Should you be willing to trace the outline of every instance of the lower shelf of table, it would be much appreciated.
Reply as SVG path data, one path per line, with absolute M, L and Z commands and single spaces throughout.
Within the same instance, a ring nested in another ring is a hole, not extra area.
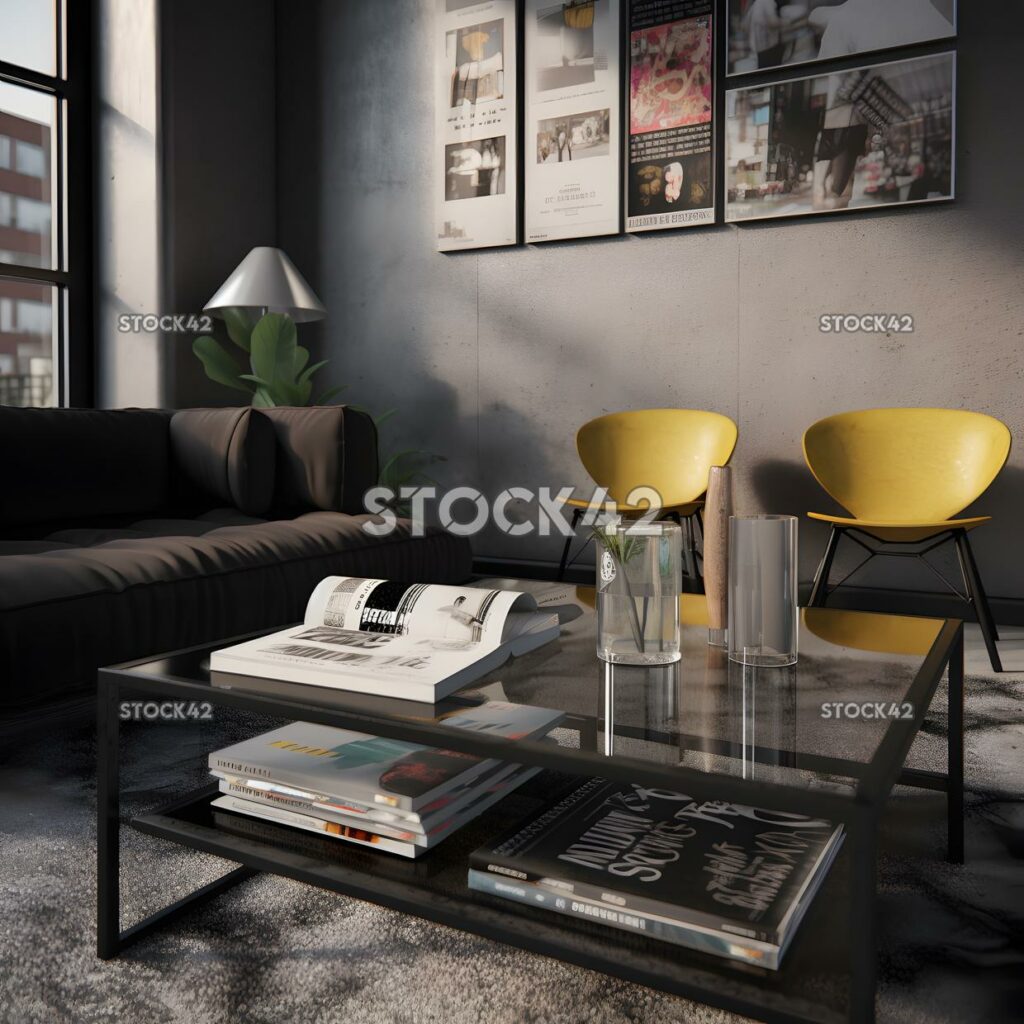
M 550 795 L 553 782 L 543 774 L 416 861 L 347 844 L 343 841 L 221 811 L 210 806 L 216 788 L 207 787 L 156 811 L 132 818 L 131 825 L 141 832 L 265 872 L 289 878 L 414 915 L 621 978 L 763 1020 L 778 1021 L 845 1021 L 849 981 L 849 928 L 845 856 L 840 854 L 777 972 L 733 962 L 585 920 L 565 917 L 472 891 L 467 886 L 468 855 L 519 819 L 540 811 Z

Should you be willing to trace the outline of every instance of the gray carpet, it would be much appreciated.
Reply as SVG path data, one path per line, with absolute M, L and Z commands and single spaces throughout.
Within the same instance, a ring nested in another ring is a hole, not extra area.
M 94 957 L 94 739 L 91 729 L 81 726 L 6 742 L 0 760 L 0 1019 L 7 1024 L 78 1022 L 364 1022 L 368 1024 L 529 1024 L 722 1022 L 736 1017 L 366 904 L 279 879 L 256 877 L 107 964 Z M 1024 972 L 1024 778 L 1024 685 L 1018 676 L 969 680 L 967 866 L 953 867 L 943 862 L 943 801 L 938 795 L 898 790 L 886 819 L 880 882 L 881 955 L 880 1020 L 905 1022 L 1020 1021 Z M 130 809 L 150 807 L 203 780 L 204 751 L 263 725 L 222 712 L 211 725 L 141 725 L 126 728 L 124 779 Z M 123 906 L 128 923 L 225 870 L 225 864 L 125 830 Z M 944 716 L 934 713 L 910 760 L 913 764 L 942 767 Z

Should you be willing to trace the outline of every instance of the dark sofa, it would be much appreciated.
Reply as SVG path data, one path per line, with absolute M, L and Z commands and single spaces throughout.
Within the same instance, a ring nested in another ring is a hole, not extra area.
M 0 710 L 22 709 L 91 690 L 100 666 L 301 620 L 308 596 L 320 578 L 333 573 L 436 582 L 461 582 L 472 569 L 468 542 L 436 530 L 415 538 L 407 520 L 386 538 L 363 531 L 362 494 L 377 481 L 377 438 L 371 418 L 346 407 L 321 408 L 156 410 L 44 410 L 0 408 Z

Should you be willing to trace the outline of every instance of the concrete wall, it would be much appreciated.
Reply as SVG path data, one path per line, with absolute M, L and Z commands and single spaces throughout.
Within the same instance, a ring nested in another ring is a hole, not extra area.
M 101 407 L 160 406 L 167 401 L 164 339 L 159 335 L 122 334 L 116 328 L 121 313 L 145 314 L 163 309 L 162 238 L 160 224 L 160 156 L 158 28 L 158 0 L 99 0 L 96 10 L 97 48 L 94 61 L 97 96 L 95 110 L 97 264 L 95 278 L 96 302 L 96 404 Z
M 237 394 L 208 382 L 191 350 L 192 335 L 119 332 L 117 323 L 120 313 L 196 314 L 253 246 L 276 243 L 275 0 L 103 0 L 98 5 L 96 72 L 98 84 L 97 173 L 99 267 L 97 275 L 97 405 L 183 406 L 236 404 Z
M 736 465 L 739 509 L 797 513 L 833 507 L 802 467 L 801 431 L 818 417 L 844 409 L 893 404 L 979 408 L 1001 418 L 1023 438 L 1024 212 L 1018 175 L 1024 159 L 1018 104 L 1024 78 L 1018 50 L 1024 27 L 1024 5 L 961 3 L 958 201 L 944 207 L 746 226 L 452 256 L 433 252 L 433 4 L 422 0 L 278 1 L 278 241 L 319 288 L 331 319 L 302 333 L 332 359 L 327 376 L 350 385 L 349 400 L 374 409 L 401 408 L 384 441 L 445 453 L 444 481 L 476 483 L 493 494 L 509 485 L 588 484 L 572 446 L 577 425 L 608 410 L 661 405 L 710 408 L 735 417 L 741 429 Z M 977 506 L 998 518 L 976 537 L 979 560 L 993 595 L 1024 597 L 1024 449 L 1019 445 L 1006 472 Z M 911 336 L 821 335 L 817 318 L 824 311 L 913 313 L 917 332 Z M 486 535 L 477 541 L 480 555 L 553 558 L 559 543 Z M 825 535 L 806 521 L 802 528 L 802 576 L 809 577 Z M 900 586 L 928 588 L 934 579 L 901 575 Z
M 276 79 L 275 8 L 273 0 L 163 0 L 161 23 L 161 65 L 164 160 L 163 218 L 167 310 L 179 313 L 197 313 L 254 245 L 276 245 L 276 170 L 277 158 L 275 104 Z M 170 403 L 176 407 L 237 404 L 240 394 L 209 382 L 191 349 L 192 336 L 169 339 L 167 372 Z

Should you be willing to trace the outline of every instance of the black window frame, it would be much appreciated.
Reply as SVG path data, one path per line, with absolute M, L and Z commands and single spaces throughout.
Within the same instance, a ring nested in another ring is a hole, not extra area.
M 55 175 L 57 201 L 54 213 L 57 260 L 53 269 L 0 262 L 0 277 L 57 286 L 54 314 L 56 321 L 56 346 L 54 372 L 54 405 L 88 407 L 94 403 L 93 240 L 93 123 L 92 54 L 94 7 L 92 0 L 53 0 L 56 26 L 55 75 L 46 74 L 0 59 L 0 81 L 48 95 L 56 100 L 55 147 L 51 157 L 51 173 Z

